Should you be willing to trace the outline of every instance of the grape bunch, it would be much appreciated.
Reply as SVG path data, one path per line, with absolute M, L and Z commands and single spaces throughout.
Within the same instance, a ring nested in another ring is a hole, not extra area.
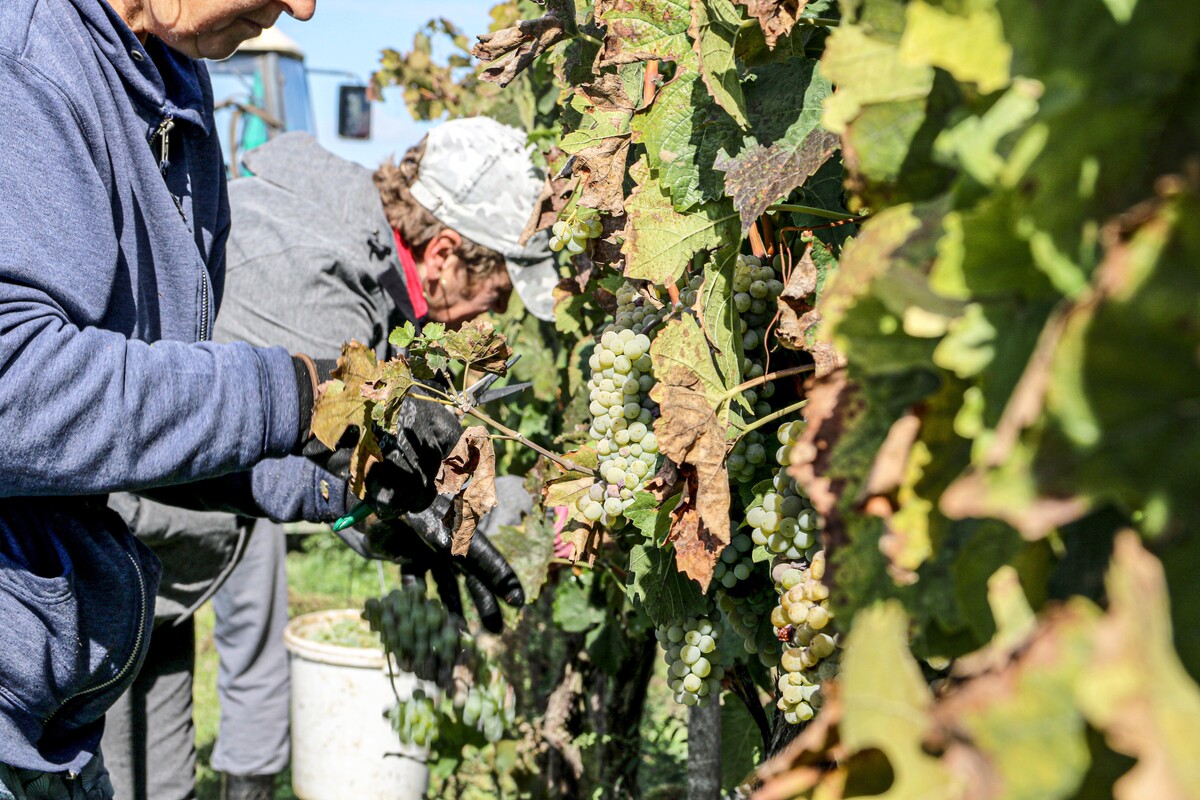
M 689 277 L 685 275 L 686 280 L 683 281 L 679 291 L 680 301 L 680 305 L 684 308 L 690 308 L 694 307 L 699 296 L 699 292 L 704 280 L 703 271 L 697 271 Z
M 723 549 L 719 558 L 714 567 L 713 578 L 714 584 L 727 589 L 733 588 L 737 583 L 748 579 L 753 571 L 754 564 L 752 560 L 753 541 L 747 533 L 741 531 L 734 533 L 729 544 Z
M 572 255 L 583 253 L 589 240 L 597 238 L 602 234 L 602 226 L 596 210 L 577 206 L 566 219 L 559 219 L 552 225 L 552 234 L 549 240 L 549 247 L 554 253 L 565 249 Z
M 689 618 L 680 624 L 661 626 L 656 629 L 656 638 L 665 651 L 664 657 L 668 667 L 668 681 L 676 702 L 688 706 L 707 706 L 713 697 L 719 696 L 720 682 L 724 675 L 724 668 L 717 661 L 717 644 L 720 629 L 708 618 Z
M 460 714 L 464 724 L 481 732 L 489 742 L 495 742 L 501 739 L 506 729 L 514 723 L 515 719 L 513 692 L 500 670 L 492 668 L 485 680 L 477 681 L 467 689 L 465 696 L 461 699 Z
M 736 635 L 742 639 L 745 651 L 749 654 L 757 655 L 764 667 L 771 668 L 778 666 L 780 659 L 780 643 L 770 622 L 770 614 L 777 601 L 777 597 L 769 584 L 764 584 L 761 589 L 746 596 L 737 595 L 723 591 L 718 591 L 717 602 L 725 620 Z
M 784 647 L 780 661 L 781 673 L 778 684 L 780 695 L 778 705 L 788 722 L 793 723 L 810 719 L 820 705 L 819 685 L 837 670 L 838 637 L 830 628 L 832 617 L 828 607 L 829 588 L 822 582 L 826 567 L 824 551 L 819 549 L 809 563 L 793 564 L 782 563 L 775 566 L 777 588 L 781 594 L 779 604 L 772 612 L 771 620 Z
M 379 633 L 385 649 L 395 660 L 400 669 L 411 672 L 426 680 L 445 681 L 465 645 L 459 626 L 459 620 L 447 611 L 440 600 L 427 598 L 423 584 L 411 584 L 395 590 L 383 597 L 367 599 L 363 614 L 372 631 Z
M 434 698 L 427 696 L 421 688 L 415 688 L 410 699 L 397 702 L 388 712 L 389 721 L 402 742 L 426 748 L 430 747 L 437 739 L 439 731 L 440 715 Z
M 642 330 L 649 329 L 660 319 L 661 309 L 651 309 L 628 282 L 618 292 L 618 308 L 615 323 L 604 331 L 589 361 L 591 372 L 588 384 L 592 422 L 589 434 L 596 443 L 600 481 L 578 500 L 577 509 L 588 520 L 611 524 L 633 501 L 634 494 L 655 471 L 659 449 L 656 437 L 652 431 L 654 402 L 648 396 L 654 382 L 649 351 L 651 340 Z
M 780 425 L 776 436 L 781 445 L 776 453 L 776 460 L 779 464 L 770 488 L 758 495 L 747 510 L 746 520 L 752 529 L 751 536 L 754 543 L 768 547 L 770 551 L 786 559 L 797 560 L 814 550 L 817 546 L 815 533 L 817 529 L 818 519 L 815 511 L 794 480 L 787 475 L 792 446 L 803 431 L 803 421 L 798 420 Z
M 737 485 L 752 484 L 758 468 L 767 463 L 766 439 L 760 431 L 754 430 L 739 438 L 728 458 L 727 463 L 731 483 Z
M 739 254 L 735 267 L 733 282 L 733 302 L 743 324 L 743 332 L 754 329 L 764 329 L 776 313 L 777 307 L 776 302 L 785 285 L 778 279 L 775 266 L 765 264 L 756 256 Z M 757 344 L 747 347 L 747 351 L 756 348 Z M 780 260 L 777 256 L 776 267 Z

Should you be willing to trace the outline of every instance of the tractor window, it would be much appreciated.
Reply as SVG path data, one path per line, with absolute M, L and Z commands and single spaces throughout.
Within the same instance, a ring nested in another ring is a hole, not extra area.
M 306 72 L 302 61 L 289 57 L 280 57 L 278 63 L 284 109 L 284 123 L 287 131 L 305 131 L 315 136 L 316 132 L 312 110 Z

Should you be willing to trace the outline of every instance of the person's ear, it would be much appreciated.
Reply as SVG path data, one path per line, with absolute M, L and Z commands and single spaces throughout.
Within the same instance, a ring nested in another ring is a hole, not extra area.
M 445 228 L 440 231 L 427 243 L 423 258 L 426 274 L 426 280 L 433 282 L 439 281 L 444 274 L 450 259 L 462 245 L 462 238 L 457 232 L 450 229 Z

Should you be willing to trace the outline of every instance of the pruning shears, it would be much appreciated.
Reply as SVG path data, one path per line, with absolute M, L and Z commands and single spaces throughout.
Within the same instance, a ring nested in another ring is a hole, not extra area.
M 457 398 L 456 410 L 460 417 L 476 407 L 491 403 L 520 393 L 530 386 L 531 382 L 511 384 L 495 389 L 490 389 L 500 376 L 496 374 L 488 374 L 465 389 Z M 332 524 L 332 531 L 337 532 L 361 523 L 376 510 L 371 503 L 361 501 L 350 513 L 341 517 Z M 515 354 L 506 363 L 506 371 L 514 366 L 521 354 Z

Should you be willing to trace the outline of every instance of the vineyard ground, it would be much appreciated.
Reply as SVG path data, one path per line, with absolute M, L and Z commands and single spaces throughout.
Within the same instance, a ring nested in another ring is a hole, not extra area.
M 323 609 L 361 607 L 367 597 L 378 594 L 377 568 L 336 545 L 289 552 L 287 560 L 290 617 Z M 646 793 L 659 789 L 662 797 L 674 797 L 670 787 L 682 785 L 686 770 L 686 710 L 671 701 L 665 679 L 665 666 L 659 657 L 642 727 L 645 756 L 642 772 Z M 214 616 L 211 603 L 207 603 L 196 614 L 196 669 L 194 685 L 194 720 L 196 728 L 198 800 L 219 800 L 220 777 L 209 766 L 218 730 L 219 712 L 216 688 L 218 658 L 213 639 Z M 290 771 L 284 771 L 277 783 L 277 800 L 297 800 L 292 792 Z

